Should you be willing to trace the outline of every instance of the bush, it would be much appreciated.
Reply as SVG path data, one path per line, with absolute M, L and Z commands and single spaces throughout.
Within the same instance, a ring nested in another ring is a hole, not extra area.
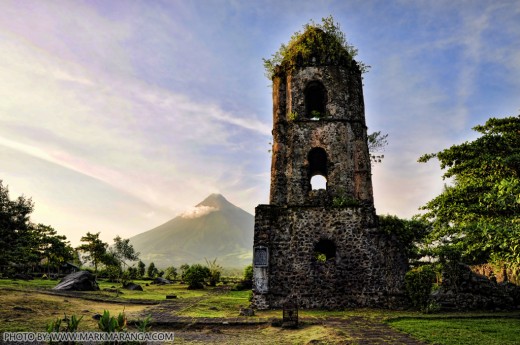
M 222 268 L 220 265 L 216 264 L 216 258 L 212 261 L 210 261 L 206 259 L 207 267 L 209 270 L 209 285 L 214 287 L 220 280 L 221 276 Z
M 110 311 L 104 310 L 104 313 L 98 321 L 98 326 L 101 331 L 110 333 L 115 332 L 119 332 L 126 331 L 127 327 L 127 318 L 124 311 L 117 316 L 118 317 L 110 316 Z
M 175 280 L 177 276 L 177 271 L 175 267 L 171 266 L 167 268 L 166 269 L 163 277 L 166 279 L 171 280 Z
M 253 275 L 253 267 L 254 266 L 250 265 L 244 269 L 244 273 L 243 280 L 242 280 L 233 287 L 232 290 L 237 291 L 252 289 Z
M 429 304 L 431 290 L 436 278 L 436 274 L 431 265 L 426 265 L 412 269 L 406 273 L 405 278 L 406 289 L 414 307 L 415 307 L 421 310 L 425 310 Z
M 185 282 L 189 284 L 188 289 L 203 289 L 205 280 L 210 277 L 210 271 L 208 267 L 198 264 L 194 264 L 187 269 L 185 273 L 184 278 Z
M 248 265 L 244 270 L 244 280 L 248 280 L 252 281 L 253 279 L 253 267 L 252 265 Z

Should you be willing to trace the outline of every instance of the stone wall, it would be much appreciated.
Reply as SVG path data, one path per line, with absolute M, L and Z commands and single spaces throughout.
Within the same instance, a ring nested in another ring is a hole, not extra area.
M 507 282 L 498 283 L 494 277 L 491 279 L 483 275 L 478 274 L 472 271 L 470 267 L 460 263 L 451 268 L 451 272 L 443 272 L 443 278 L 439 289 L 432 293 L 432 299 L 444 310 L 505 310 L 520 309 L 520 286 Z
M 301 308 L 338 308 L 358 306 L 387 307 L 397 307 L 405 303 L 403 276 L 407 269 L 406 259 L 401 255 L 397 242 L 378 231 L 374 208 L 354 207 L 279 207 L 267 205 L 261 205 L 256 208 L 255 229 L 255 246 L 269 248 L 268 267 L 254 267 L 255 286 L 265 286 L 265 290 L 254 289 L 253 305 L 258 308 L 280 308 L 287 299 L 297 299 Z M 321 240 L 331 240 L 335 246 L 335 255 L 324 262 L 317 260 L 315 256 L 315 245 Z

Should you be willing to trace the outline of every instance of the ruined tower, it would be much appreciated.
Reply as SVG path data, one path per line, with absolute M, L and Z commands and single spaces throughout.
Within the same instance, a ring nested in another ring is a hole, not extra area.
M 395 240 L 379 231 L 373 200 L 370 157 L 368 152 L 361 73 L 358 65 L 336 39 L 318 28 L 310 27 L 298 38 L 305 48 L 291 58 L 286 58 L 275 70 L 273 78 L 273 135 L 270 204 L 257 206 L 255 213 L 253 273 L 253 306 L 261 309 L 282 307 L 286 301 L 296 300 L 301 308 L 338 308 L 354 306 L 368 306 L 391 307 L 399 303 L 404 290 L 403 279 L 406 268 L 406 261 L 400 252 Z M 317 175 L 327 182 L 324 189 L 317 189 L 313 180 Z

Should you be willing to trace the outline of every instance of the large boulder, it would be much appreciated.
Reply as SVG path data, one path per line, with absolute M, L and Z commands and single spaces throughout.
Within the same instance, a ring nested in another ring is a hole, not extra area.
M 64 277 L 53 289 L 56 290 L 86 291 L 95 291 L 100 289 L 93 274 L 87 271 L 77 271 L 79 272 L 72 273 Z
M 160 277 L 156 277 L 153 282 L 153 284 L 162 285 L 167 284 L 171 284 L 171 281 L 167 279 Z
M 143 288 L 138 284 L 131 282 L 128 283 L 123 285 L 123 288 L 128 290 L 139 291 L 143 291 Z

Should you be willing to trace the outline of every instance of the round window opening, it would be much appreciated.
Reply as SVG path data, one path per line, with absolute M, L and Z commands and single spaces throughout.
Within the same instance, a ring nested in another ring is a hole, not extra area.
M 336 246 L 332 240 L 326 239 L 322 239 L 314 245 L 314 253 L 315 259 L 319 262 L 325 262 L 331 259 L 335 258 L 336 252 Z

